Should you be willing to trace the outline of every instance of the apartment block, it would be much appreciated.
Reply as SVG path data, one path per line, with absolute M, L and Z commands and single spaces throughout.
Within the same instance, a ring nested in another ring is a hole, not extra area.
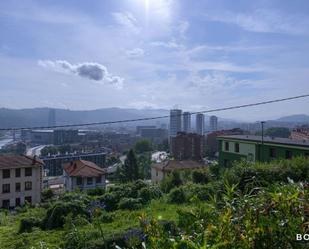
M 19 206 L 23 205 L 27 202 L 31 204 L 39 203 L 41 199 L 42 183 L 42 178 L 43 162 L 35 157 L 31 157 L 24 155 L 17 155 L 5 154 L 0 156 L 0 208 L 7 208 Z

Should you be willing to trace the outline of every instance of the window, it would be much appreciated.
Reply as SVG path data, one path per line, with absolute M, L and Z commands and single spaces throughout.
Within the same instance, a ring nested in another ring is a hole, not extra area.
M 156 174 L 157 178 L 159 174 L 158 171 L 159 170 L 156 170 Z
M 234 147 L 235 145 L 234 150 L 236 153 L 239 153 L 239 143 L 235 143 Z
M 270 158 L 275 158 L 276 156 L 276 152 L 275 148 L 270 148 L 269 150 L 269 154 Z
M 3 169 L 2 173 L 2 177 L 5 178 L 10 178 L 10 170 L 8 169 Z
M 21 204 L 20 198 L 16 198 L 15 201 L 15 206 L 20 206 Z
M 2 203 L 2 207 L 5 208 L 9 208 L 10 206 L 10 200 L 3 200 Z
M 32 176 L 32 168 L 25 168 L 25 176 Z
M 25 198 L 25 202 L 28 202 L 30 205 L 32 202 L 32 197 L 30 196 L 26 196 Z
M 101 183 L 101 176 L 97 177 L 96 178 L 96 183 Z
M 25 183 L 25 190 L 32 190 L 32 182 L 28 181 L 26 182 Z
M 309 153 L 305 153 L 305 157 L 309 157 Z
M 82 185 L 82 177 L 77 177 L 76 182 L 77 185 Z
M 10 184 L 3 184 L 2 187 L 2 193 L 10 193 Z
M 16 192 L 20 192 L 21 190 L 21 183 L 15 183 L 15 190 Z
M 229 151 L 229 142 L 225 142 L 225 151 Z
M 92 177 L 87 177 L 87 185 L 92 185 L 93 181 Z
M 22 169 L 18 168 L 16 169 L 15 170 L 15 177 L 17 178 L 21 176 L 21 170 Z
M 291 159 L 292 157 L 292 151 L 288 150 L 286 150 L 285 155 L 286 160 L 287 159 Z
M 224 167 L 228 167 L 229 165 L 229 161 L 226 159 L 224 159 Z

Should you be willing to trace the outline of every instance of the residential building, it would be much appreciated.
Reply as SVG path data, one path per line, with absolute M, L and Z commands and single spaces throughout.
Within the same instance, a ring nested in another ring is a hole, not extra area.
M 77 153 L 61 155 L 56 155 L 41 157 L 41 160 L 45 163 L 44 168 L 46 171 L 48 176 L 59 176 L 63 174 L 63 169 L 62 165 L 69 162 L 80 159 L 90 161 L 96 164 L 102 168 L 105 166 L 106 153 L 104 152 L 95 152 L 91 153 Z
M 210 131 L 217 131 L 218 129 L 218 118 L 215 116 L 210 116 L 209 122 L 211 123 L 209 123 L 210 127 Z
M 268 162 L 275 159 L 289 159 L 296 156 L 309 156 L 309 140 L 295 140 L 287 138 L 282 138 L 264 137 L 262 142 L 262 136 L 244 135 L 232 135 L 228 136 L 218 136 L 219 144 L 219 164 L 223 166 L 229 166 L 235 161 L 245 160 L 253 162 L 258 161 L 264 162 Z
M 141 134 L 141 130 L 146 129 L 154 129 L 157 127 L 153 125 L 145 125 L 143 126 L 136 126 L 136 134 L 140 135 Z
M 143 128 L 145 129 L 141 129 L 140 133 L 141 137 L 149 140 L 155 144 L 159 144 L 163 142 L 168 136 L 168 132 L 166 129 L 156 128 Z
M 174 109 L 170 110 L 170 119 L 169 136 L 171 137 L 175 137 L 179 131 L 180 133 L 182 129 L 182 110 L 178 109 Z
M 291 139 L 300 140 L 309 140 L 309 127 L 307 126 L 304 126 L 297 128 L 293 130 L 292 131 L 290 137 Z
M 229 135 L 243 135 L 244 133 L 244 131 L 239 128 L 233 128 L 235 129 L 225 130 L 215 131 L 211 132 L 206 135 L 205 143 L 206 149 L 208 156 L 217 156 L 217 154 L 219 150 L 219 142 L 217 139 L 218 136 Z
M 176 160 L 168 160 L 158 163 L 156 163 L 152 164 L 151 169 L 151 181 L 156 184 L 160 182 L 168 175 L 172 172 L 176 170 L 190 170 L 202 168 L 207 167 L 207 165 L 206 165 L 201 162 L 199 162 L 191 160 L 182 160 L 184 161 Z
M 191 133 L 179 132 L 176 137 L 172 137 L 170 142 L 171 146 L 171 154 L 175 159 L 182 160 L 192 159 L 195 160 L 201 160 L 203 156 L 204 141 L 203 136 L 200 135 L 195 133 Z
M 196 115 L 196 133 L 200 135 L 204 135 L 204 129 L 205 131 L 204 127 L 205 125 L 204 114 L 200 113 L 199 113 L 197 114 Z
M 31 130 L 30 136 L 30 140 L 32 144 L 37 145 L 44 145 L 53 144 L 54 140 L 54 131 L 52 130 Z
M 57 129 L 52 133 L 54 133 L 53 142 L 54 145 L 59 145 L 70 144 L 79 142 L 79 131 L 76 129 L 67 129 L 69 130 L 61 129 Z
M 183 131 L 187 133 L 191 132 L 191 113 L 189 112 L 184 112 L 183 115 Z
M 89 161 L 79 159 L 63 165 L 64 173 L 64 186 L 67 191 L 73 191 L 77 189 L 84 190 L 98 188 L 105 188 L 106 174 L 106 170 L 100 167 L 94 163 Z
M 5 208 L 14 207 L 24 205 L 26 201 L 31 204 L 35 204 L 40 202 L 41 198 L 42 184 L 42 178 L 43 162 L 35 157 L 31 157 L 24 155 L 18 155 L 4 154 L 0 156 L 0 207 Z

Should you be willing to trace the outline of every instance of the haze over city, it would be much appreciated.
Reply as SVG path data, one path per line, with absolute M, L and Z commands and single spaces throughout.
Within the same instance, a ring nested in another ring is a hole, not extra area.
M 17 108 L 50 107 L 77 110 L 88 110 L 108 107 L 170 109 L 176 105 L 183 110 L 196 111 L 254 102 L 309 93 L 308 47 L 309 43 L 309 3 L 305 1 L 185 1 L 166 0 L 146 1 L 139 0 L 97 1 L 0 1 L 0 26 L 1 30 L 0 43 L 0 107 Z M 295 101 L 226 112 L 216 114 L 223 117 L 250 121 L 277 118 L 281 116 L 293 114 L 308 114 L 309 99 L 300 99 Z

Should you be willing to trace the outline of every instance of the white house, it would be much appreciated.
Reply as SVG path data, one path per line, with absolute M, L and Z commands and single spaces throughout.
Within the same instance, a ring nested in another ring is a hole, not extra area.
M 98 166 L 94 163 L 89 161 L 79 159 L 66 164 L 63 166 L 64 170 L 64 186 L 67 191 L 73 191 L 77 189 L 84 190 L 98 188 L 105 188 L 106 170 Z
M 4 155 L 0 155 L 0 208 L 6 208 L 19 206 L 23 205 L 27 202 L 30 204 L 34 204 L 39 203 L 41 199 L 42 183 L 42 178 L 43 162 L 37 158 L 23 155 L 2 154 Z

